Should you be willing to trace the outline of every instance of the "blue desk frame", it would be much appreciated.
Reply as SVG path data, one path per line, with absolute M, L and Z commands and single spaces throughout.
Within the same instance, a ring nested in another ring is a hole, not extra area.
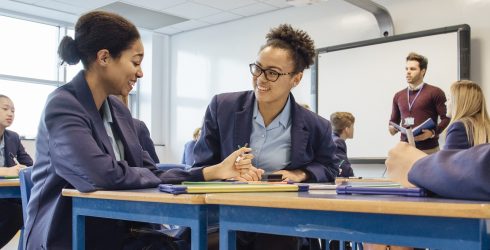
M 210 206 L 203 204 L 182 204 L 117 200 L 95 198 L 71 197 L 73 206 L 73 249 L 85 249 L 85 217 L 89 216 L 113 219 L 129 220 L 133 221 L 186 226 L 191 228 L 191 250 L 202 250 L 207 249 L 207 230 L 208 210 L 218 206 Z
M 438 217 L 380 214 L 323 211 L 239 206 L 220 205 L 219 211 L 220 229 L 220 249 L 235 250 L 236 231 L 256 232 L 314 238 L 347 240 L 355 242 L 370 242 L 438 249 L 489 249 L 488 237 L 486 228 L 487 224 L 485 219 L 471 219 Z M 342 243 L 340 249 L 344 249 Z
M 18 186 L 0 186 L 0 199 L 12 198 L 16 198 L 20 199 L 21 197 L 20 186 L 16 185 Z M 24 229 L 22 226 L 21 230 L 19 240 L 18 250 L 22 250 L 23 248 L 23 235 Z M 10 180 L 5 180 L 8 181 Z

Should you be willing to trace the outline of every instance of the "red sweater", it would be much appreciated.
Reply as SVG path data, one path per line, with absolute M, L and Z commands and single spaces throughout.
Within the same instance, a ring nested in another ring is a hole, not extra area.
M 446 115 L 446 98 L 444 92 L 438 87 L 424 83 L 424 87 L 418 90 L 409 90 L 409 100 L 411 104 L 418 92 L 421 91 L 412 106 L 411 113 L 409 110 L 407 96 L 407 88 L 405 88 L 396 93 L 393 99 L 393 104 L 391 117 L 390 121 L 399 124 L 407 117 L 414 117 L 415 121 L 414 127 L 415 127 L 430 117 L 434 121 L 437 123 L 439 115 L 440 121 L 435 130 L 436 134 L 435 138 L 430 138 L 424 141 L 416 142 L 416 148 L 424 150 L 433 148 L 439 145 L 438 142 L 438 136 L 447 126 L 450 120 Z M 406 135 L 401 134 L 401 141 L 407 141 Z

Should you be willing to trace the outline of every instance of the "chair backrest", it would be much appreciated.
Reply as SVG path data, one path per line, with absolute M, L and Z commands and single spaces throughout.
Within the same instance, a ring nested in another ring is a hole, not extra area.
M 25 224 L 27 216 L 27 205 L 30 198 L 31 190 L 33 183 L 31 179 L 32 166 L 24 169 L 22 169 L 19 173 L 20 188 L 21 194 L 22 207 L 24 223 Z
M 191 166 L 183 164 L 177 164 L 161 163 L 157 163 L 156 165 L 159 170 L 168 171 L 166 170 L 175 169 L 181 169 L 186 170 L 190 168 L 191 168 Z

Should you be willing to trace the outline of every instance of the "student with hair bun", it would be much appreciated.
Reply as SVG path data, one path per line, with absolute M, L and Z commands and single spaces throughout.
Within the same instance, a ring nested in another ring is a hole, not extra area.
M 193 167 L 206 167 L 217 163 L 240 145 L 249 144 L 254 155 L 253 166 L 263 170 L 267 173 L 282 174 L 283 179 L 296 182 L 333 182 L 338 173 L 339 161 L 335 155 L 336 147 L 332 139 L 332 132 L 330 122 L 297 104 L 290 90 L 299 85 L 305 69 L 312 65 L 315 55 L 314 42 L 306 32 L 294 29 L 287 23 L 272 29 L 266 36 L 267 42 L 260 49 L 255 61 L 249 65 L 252 76 L 253 90 L 247 91 L 221 94 L 214 96 L 206 111 L 201 135 L 194 149 L 195 162 Z M 301 244 L 301 238 L 260 234 L 242 238 L 239 233 L 238 247 L 242 249 L 297 249 Z
M 24 238 L 27 242 L 27 249 L 72 249 L 72 229 L 71 199 L 61 195 L 62 188 L 75 188 L 82 192 L 89 192 L 101 189 L 131 189 L 155 187 L 161 183 L 179 183 L 184 180 L 199 181 L 238 177 L 251 167 L 251 156 L 243 155 L 251 150 L 244 147 L 230 153 L 214 166 L 183 171 L 178 169 L 159 172 L 148 154 L 139 144 L 130 112 L 114 95 L 127 96 L 139 78 L 143 76 L 141 65 L 144 55 L 144 48 L 138 31 L 134 25 L 119 15 L 101 11 L 94 11 L 81 16 L 75 26 L 75 39 L 65 36 L 59 46 L 58 53 L 61 59 L 68 64 L 76 64 L 81 60 L 84 67 L 69 83 L 57 89 L 48 96 L 40 122 L 36 143 L 37 157 L 32 173 L 33 188 L 27 210 L 27 219 Z M 85 222 L 86 249 L 122 249 L 132 243 L 130 231 L 134 224 L 125 221 L 88 217 Z

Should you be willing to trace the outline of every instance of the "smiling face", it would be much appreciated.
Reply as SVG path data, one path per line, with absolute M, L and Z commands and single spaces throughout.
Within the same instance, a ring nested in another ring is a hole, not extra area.
M 108 59 L 112 62 L 107 65 L 105 79 L 108 83 L 106 87 L 107 87 L 107 93 L 109 94 L 127 96 L 136 84 L 137 79 L 143 77 L 143 72 L 141 66 L 142 61 L 144 56 L 144 50 L 142 42 L 138 39 L 132 44 L 130 48 L 122 52 L 119 58 L 112 58 Z
M 262 104 L 266 104 L 285 103 L 292 88 L 298 84 L 302 76 L 302 72 L 299 73 L 279 76 L 276 82 L 268 81 L 263 73 L 257 77 L 253 75 L 253 87 L 257 101 Z M 255 63 L 264 70 L 270 69 L 275 71 L 278 73 L 289 73 L 294 71 L 294 63 L 291 58 L 289 52 L 286 50 L 269 46 L 262 49 L 259 53 Z
M 15 108 L 13 102 L 8 98 L 4 97 L 0 97 L 0 128 L 3 129 L 10 126 L 13 122 L 15 115 Z

